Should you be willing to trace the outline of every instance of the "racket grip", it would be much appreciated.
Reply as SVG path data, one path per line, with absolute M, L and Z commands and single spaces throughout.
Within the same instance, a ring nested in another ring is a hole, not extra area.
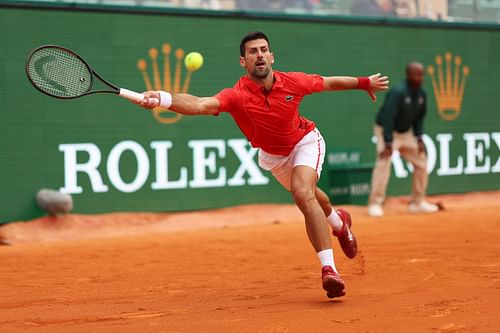
M 145 97 L 143 94 L 132 91 L 127 89 L 121 88 L 120 88 L 119 92 L 119 96 L 120 96 L 134 102 L 141 102 L 144 98 Z M 157 107 L 160 103 L 159 99 L 155 98 L 150 98 L 149 100 L 152 104 L 153 102 L 153 107 Z
M 144 99 L 144 95 L 127 89 L 121 88 L 119 90 L 119 96 L 120 96 L 134 102 L 140 102 Z

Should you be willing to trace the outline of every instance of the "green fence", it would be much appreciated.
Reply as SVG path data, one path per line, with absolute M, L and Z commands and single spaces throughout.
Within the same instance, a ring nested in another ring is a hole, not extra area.
M 159 88 L 182 89 L 187 72 L 179 65 L 185 52 L 200 51 L 205 57 L 205 67 L 192 75 L 188 91 L 197 95 L 213 95 L 223 88 L 231 86 L 243 72 L 238 63 L 238 46 L 241 36 L 249 30 L 263 30 L 270 36 L 276 60 L 275 69 L 301 71 L 329 75 L 362 75 L 380 72 L 390 75 L 393 84 L 403 78 L 403 65 L 414 59 L 434 68 L 435 88 L 430 76 L 425 83 L 429 98 L 425 140 L 429 153 L 430 193 L 499 189 L 500 97 L 496 83 L 500 74 L 500 30 L 490 27 L 385 23 L 373 21 L 288 20 L 284 17 L 263 18 L 246 16 L 175 12 L 154 12 L 108 11 L 89 6 L 73 11 L 34 8 L 18 8 L 0 5 L 0 100 L 2 119 L 0 126 L 0 223 L 42 215 L 34 203 L 34 194 L 42 187 L 61 189 L 74 195 L 76 213 L 92 213 L 114 211 L 164 211 L 209 208 L 252 202 L 289 202 L 291 197 L 267 174 L 257 168 L 255 151 L 251 150 L 229 116 L 176 118 L 171 114 L 157 114 L 138 108 L 115 96 L 97 95 L 66 101 L 49 98 L 31 87 L 24 74 L 24 62 L 30 50 L 42 44 L 59 44 L 76 50 L 109 80 L 127 88 L 144 91 L 148 85 Z M 316 121 L 329 147 L 346 147 L 360 152 L 360 163 L 372 163 L 375 155 L 372 140 L 373 119 L 382 99 L 374 105 L 361 91 L 320 94 L 305 98 L 301 113 Z M 396 158 L 389 194 L 402 194 L 409 191 L 411 179 L 409 168 Z M 450 87 L 443 82 L 450 76 Z M 327 184 L 326 175 L 320 184 Z M 453 89 L 456 79 L 459 89 Z

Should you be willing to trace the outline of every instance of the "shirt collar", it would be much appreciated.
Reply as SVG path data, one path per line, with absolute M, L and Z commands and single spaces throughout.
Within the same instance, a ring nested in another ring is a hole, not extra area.
M 263 87 L 264 86 L 260 85 L 252 80 L 247 76 L 244 77 L 245 82 L 245 86 L 246 86 L 253 92 L 255 92 L 262 89 Z M 281 73 L 277 71 L 273 71 L 274 81 L 272 88 L 272 89 L 277 88 L 282 88 L 284 87 L 282 78 Z

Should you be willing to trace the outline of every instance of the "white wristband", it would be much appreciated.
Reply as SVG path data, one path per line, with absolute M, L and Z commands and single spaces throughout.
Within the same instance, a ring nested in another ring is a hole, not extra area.
M 169 109 L 172 103 L 172 96 L 170 93 L 163 91 L 159 91 L 160 97 L 160 107 L 165 109 Z

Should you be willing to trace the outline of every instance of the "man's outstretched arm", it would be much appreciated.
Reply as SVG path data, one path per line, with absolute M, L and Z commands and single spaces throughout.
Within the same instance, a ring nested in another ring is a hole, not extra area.
M 355 89 L 361 89 L 366 91 L 375 102 L 376 98 L 375 93 L 379 91 L 384 91 L 388 89 L 389 85 L 389 81 L 387 76 L 382 76 L 378 73 L 368 77 L 364 77 L 356 78 L 358 77 L 338 76 L 324 77 L 324 87 L 326 91 L 346 90 Z
M 158 106 L 155 102 L 155 99 L 160 101 L 160 106 L 180 114 L 187 115 L 213 115 L 219 113 L 220 103 L 216 97 L 199 97 L 188 94 L 177 94 L 171 95 L 164 92 L 154 91 L 148 91 L 144 93 L 145 98 L 142 102 L 137 103 L 145 108 L 150 109 L 154 108 Z

